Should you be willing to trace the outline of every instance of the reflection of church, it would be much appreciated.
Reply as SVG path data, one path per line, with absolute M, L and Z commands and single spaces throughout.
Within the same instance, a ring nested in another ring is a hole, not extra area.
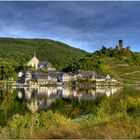
M 34 51 L 34 56 L 33 57 L 27 64 L 27 66 L 32 67 L 36 69 L 47 69 L 49 71 L 55 71 L 56 69 L 52 67 L 51 63 L 50 63 L 47 61 L 39 61 L 37 57 L 36 58 L 36 54 Z
M 30 88 L 27 87 L 23 88 L 19 88 L 17 89 L 18 93 L 18 99 L 25 98 L 27 102 L 27 107 L 33 112 L 37 111 L 38 109 L 42 109 L 47 110 L 55 101 L 56 103 L 56 99 L 62 98 L 67 100 L 71 100 L 75 99 L 79 101 L 79 102 L 82 100 L 93 100 L 97 98 L 97 97 L 106 96 L 108 97 L 117 92 L 120 88 L 121 87 L 109 87 L 111 88 L 105 87 L 96 87 L 96 89 L 89 89 L 88 91 L 86 90 L 81 90 L 65 87 L 66 88 L 58 87 L 42 87 Z
M 37 99 L 32 99 L 31 101 L 27 103 L 27 106 L 29 109 L 30 110 L 33 112 L 36 112 L 39 108 L 38 102 Z

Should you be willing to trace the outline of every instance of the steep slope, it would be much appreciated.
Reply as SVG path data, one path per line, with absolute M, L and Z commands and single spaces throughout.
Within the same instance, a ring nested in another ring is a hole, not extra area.
M 126 83 L 140 83 L 140 53 L 136 52 L 132 52 L 129 48 L 124 48 L 120 49 L 116 48 L 105 48 L 107 49 L 102 49 L 98 51 L 97 51 L 91 55 L 86 56 L 86 57 L 81 59 L 77 64 L 77 62 L 71 65 L 68 69 L 73 70 L 77 69 L 88 70 L 94 70 L 101 74 L 106 74 L 108 73 L 120 80 Z
M 58 70 L 61 70 L 69 65 L 74 62 L 77 61 L 83 57 L 88 54 L 88 53 L 84 51 L 70 46 L 61 42 L 47 39 L 25 39 L 7 38 L 0 38 L 0 58 L 4 58 L 12 60 L 16 62 L 21 65 L 24 64 L 26 64 L 33 56 L 33 52 L 36 51 L 37 56 L 39 60 L 47 60 L 51 62 Z

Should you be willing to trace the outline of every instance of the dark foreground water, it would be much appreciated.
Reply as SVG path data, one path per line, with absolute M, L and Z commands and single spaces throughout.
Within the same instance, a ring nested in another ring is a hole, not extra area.
M 20 114 L 24 115 L 28 112 L 33 113 L 41 110 L 45 110 L 46 111 L 50 109 L 55 112 L 59 112 L 69 117 L 74 118 L 78 117 L 80 115 L 86 115 L 92 113 L 93 113 L 94 109 L 93 110 L 92 104 L 96 102 L 94 101 L 99 101 L 104 99 L 105 98 L 110 98 L 110 96 L 114 96 L 116 94 L 122 92 L 123 94 L 124 89 L 128 91 L 130 87 L 97 87 L 83 88 L 85 87 L 79 88 L 72 88 L 64 87 L 66 88 L 58 87 L 41 87 L 33 88 L 26 87 L 22 88 L 6 88 L 0 89 L 0 126 L 4 126 L 15 114 Z M 138 87 L 132 87 L 138 89 L 140 88 Z

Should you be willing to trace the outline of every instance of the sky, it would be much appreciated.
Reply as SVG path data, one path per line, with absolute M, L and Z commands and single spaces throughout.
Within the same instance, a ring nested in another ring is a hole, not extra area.
M 132 51 L 140 51 L 140 2 L 124 1 L 116 2 L 118 1 L 107 1 L 109 2 L 101 1 L 76 1 L 65 1 L 61 2 L 47 1 L 16 1 L 11 2 L 5 1 L 6 2 L 0 1 L 0 37 L 28 38 L 41 38 L 57 40 L 63 42 L 72 46 L 78 48 L 91 52 L 101 49 L 103 45 L 107 47 L 114 47 L 118 44 L 118 40 L 124 40 L 124 46 L 131 46 Z

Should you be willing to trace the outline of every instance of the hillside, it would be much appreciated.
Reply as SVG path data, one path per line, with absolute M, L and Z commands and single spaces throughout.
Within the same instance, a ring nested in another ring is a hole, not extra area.
M 0 65 L 4 66 L 6 65 L 8 66 L 7 71 L 9 70 L 13 71 L 13 67 L 14 65 L 14 69 L 19 69 L 21 65 L 26 65 L 29 60 L 33 57 L 33 52 L 36 51 L 38 59 L 41 60 L 46 60 L 50 61 L 53 65 L 55 67 L 60 71 L 63 70 L 68 71 L 72 71 L 76 69 L 87 70 L 93 70 L 100 74 L 108 74 L 108 73 L 114 77 L 126 83 L 140 83 L 140 53 L 131 51 L 130 47 L 122 47 L 121 49 L 117 46 L 114 48 L 107 48 L 103 46 L 102 49 L 91 54 L 88 53 L 84 51 L 70 46 L 61 42 L 47 39 L 26 39 L 4 38 L 0 38 L 0 58 L 1 62 L 4 62 Z
M 98 72 L 100 74 L 109 74 L 115 77 L 121 81 L 125 83 L 140 83 L 140 53 L 131 51 L 130 48 L 124 48 L 118 49 L 117 47 L 115 48 L 104 48 L 104 46 L 101 50 L 97 51 L 91 55 L 87 55 L 86 57 L 81 59 L 77 64 L 77 62 L 68 67 L 67 69 L 72 70 L 78 69 L 85 70 L 94 70 Z
M 47 60 L 51 62 L 58 70 L 61 70 L 66 67 L 72 63 L 77 61 L 81 58 L 88 54 L 88 53 L 84 51 L 70 46 L 61 42 L 47 39 L 24 39 L 6 38 L 0 38 L 0 58 L 12 60 L 12 61 L 17 63 L 18 65 L 22 65 L 27 63 L 33 56 L 33 52 L 36 51 L 37 56 L 39 60 Z
M 103 57 L 104 61 L 108 63 L 108 65 L 113 73 L 117 78 L 121 80 L 125 83 L 140 83 L 140 53 L 136 52 L 132 52 L 130 48 L 128 47 L 123 47 L 125 48 L 117 49 L 119 48 L 109 49 L 103 49 L 99 52 L 95 52 L 95 55 L 99 55 Z

